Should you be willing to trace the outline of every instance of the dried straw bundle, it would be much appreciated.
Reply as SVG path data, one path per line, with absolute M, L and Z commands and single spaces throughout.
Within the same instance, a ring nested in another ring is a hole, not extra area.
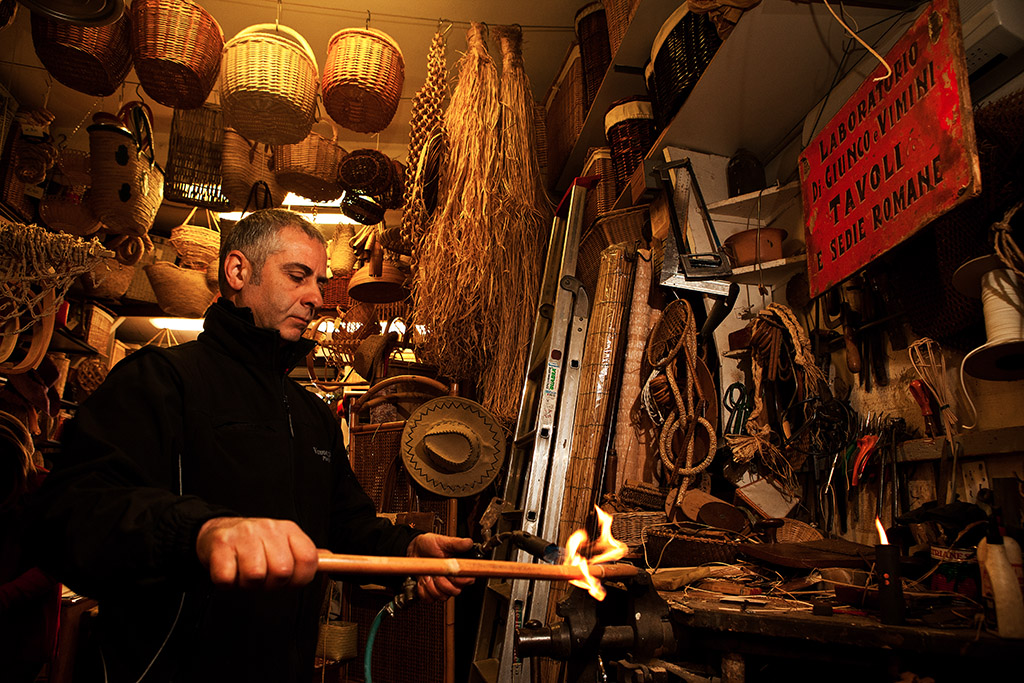
M 410 142 L 403 200 L 404 209 L 401 228 L 402 242 L 415 243 L 424 229 L 429 218 L 429 214 L 424 197 L 425 187 L 428 182 L 428 157 L 431 146 L 442 142 L 447 78 L 446 45 L 446 30 L 439 29 L 435 35 L 428 53 L 427 76 L 422 88 L 413 96 L 410 125 Z
M 63 300 L 67 290 L 78 276 L 88 272 L 107 252 L 96 239 L 87 242 L 70 234 L 49 232 L 41 227 L 10 223 L 0 220 L 0 327 L 21 316 L 21 326 L 16 333 L 26 330 L 38 319 L 50 314 Z M 54 293 L 52 310 L 43 310 L 42 302 L 48 293 Z
M 445 126 L 451 158 L 442 177 L 438 207 L 417 246 L 418 272 L 414 290 L 415 320 L 430 330 L 420 350 L 423 360 L 437 366 L 441 374 L 457 381 L 477 377 L 493 355 L 494 341 L 484 324 L 484 311 L 504 295 L 492 259 L 500 247 L 493 228 L 495 179 L 498 163 L 498 130 L 500 106 L 497 70 L 485 44 L 485 27 L 474 22 L 467 33 L 468 47 L 459 64 L 459 80 L 445 116 Z
M 485 309 L 485 328 L 495 343 L 494 354 L 481 377 L 482 403 L 492 414 L 511 423 L 516 418 L 524 367 L 532 333 L 534 314 L 542 274 L 546 235 L 545 227 L 551 216 L 551 206 L 544 188 L 534 141 L 534 107 L 532 91 L 522 58 L 522 30 L 517 25 L 497 28 L 503 59 L 501 94 L 502 115 L 498 166 L 499 204 L 493 227 L 497 248 L 492 256 L 494 271 L 501 276 L 501 296 Z

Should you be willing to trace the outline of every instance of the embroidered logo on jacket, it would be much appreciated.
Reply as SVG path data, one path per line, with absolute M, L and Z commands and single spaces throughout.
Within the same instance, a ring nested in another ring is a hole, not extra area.
M 313 448 L 314 453 L 319 456 L 326 463 L 330 463 L 332 458 L 332 452 L 328 449 L 322 449 L 314 447 Z

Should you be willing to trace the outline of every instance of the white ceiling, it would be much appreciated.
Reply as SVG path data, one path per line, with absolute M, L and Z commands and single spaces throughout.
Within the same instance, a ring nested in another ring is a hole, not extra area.
M 321 0 L 292 1 L 258 0 L 199 0 L 220 24 L 227 40 L 251 24 L 274 22 L 280 8 L 280 23 L 298 31 L 312 46 L 322 71 L 330 37 L 341 28 L 369 26 L 391 35 L 401 47 L 405 61 L 405 77 L 402 101 L 392 124 L 377 137 L 339 128 L 339 140 L 347 150 L 371 146 L 403 160 L 408 142 L 411 99 L 425 79 L 427 51 L 440 19 L 455 23 L 448 34 L 448 62 L 452 70 L 461 51 L 465 49 L 465 33 L 470 20 L 494 25 L 518 23 L 524 26 L 524 59 L 536 98 L 543 98 L 574 36 L 573 21 L 576 12 L 587 0 L 571 3 L 531 0 L 512 2 L 497 0 L 396 0 L 367 4 Z M 101 101 L 48 79 L 33 49 L 27 8 L 20 7 L 14 23 L 0 34 L 0 81 L 25 106 L 45 106 L 56 115 L 53 131 L 69 133 L 92 111 L 117 111 L 121 92 Z M 158 157 L 165 156 L 172 111 L 148 99 L 154 111 Z M 123 95 L 125 101 L 137 98 L 135 91 L 138 80 L 134 72 L 129 73 Z M 70 139 L 73 147 L 87 148 L 88 141 L 83 127 Z M 500 68 L 500 49 L 493 44 L 491 52 Z

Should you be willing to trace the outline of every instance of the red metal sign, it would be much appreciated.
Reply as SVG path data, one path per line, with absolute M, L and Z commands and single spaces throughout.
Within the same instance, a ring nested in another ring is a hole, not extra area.
M 970 104 L 958 6 L 955 0 L 934 0 L 886 56 L 893 73 L 883 80 L 873 80 L 887 72 L 881 63 L 800 156 L 799 161 L 811 295 L 817 297 L 964 200 L 980 193 L 980 172 Z

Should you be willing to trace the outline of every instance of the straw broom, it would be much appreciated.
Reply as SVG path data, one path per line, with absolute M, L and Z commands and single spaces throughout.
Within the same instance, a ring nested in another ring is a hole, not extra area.
M 487 50 L 483 24 L 473 23 L 467 33 L 468 48 L 458 64 L 459 79 L 444 119 L 450 159 L 442 176 L 438 206 L 418 245 L 418 269 L 414 292 L 414 318 L 429 330 L 419 350 L 423 360 L 436 366 L 441 374 L 455 380 L 476 379 L 493 353 L 493 342 L 484 326 L 483 312 L 487 301 L 492 300 L 497 291 L 492 258 L 497 248 L 492 222 L 495 208 L 492 200 L 498 157 L 498 128 L 500 112 L 497 70 Z

